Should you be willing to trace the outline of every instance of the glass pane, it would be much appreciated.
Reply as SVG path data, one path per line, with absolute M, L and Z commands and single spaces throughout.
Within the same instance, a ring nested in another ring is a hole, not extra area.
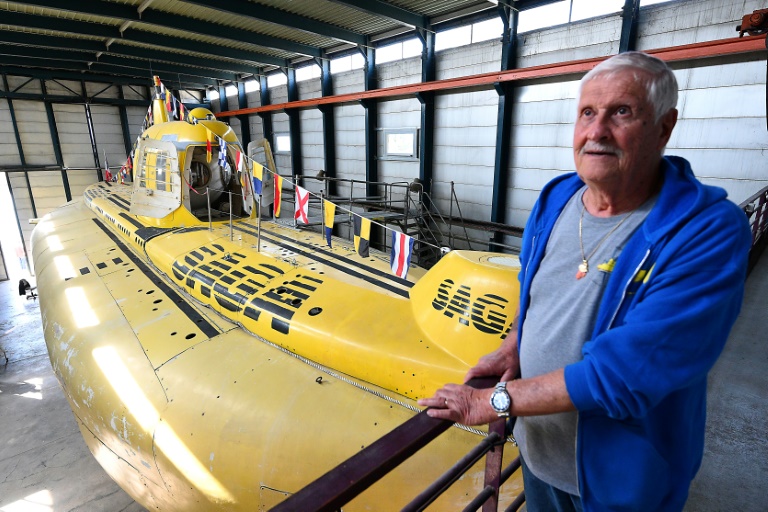
M 567 23 L 569 17 L 570 1 L 563 1 L 519 12 L 518 33 L 535 30 L 546 27 Z
M 402 42 L 403 48 L 403 58 L 407 58 L 417 56 L 421 56 L 422 52 L 423 45 L 419 39 L 414 38 Z
M 290 152 L 291 148 L 290 140 L 290 136 L 287 134 L 276 134 L 276 152 Z
M 465 26 L 459 27 L 436 33 L 435 48 L 436 51 L 440 51 L 446 49 L 471 44 L 471 25 L 467 25 Z
M 501 39 L 504 27 L 501 17 L 495 18 L 473 24 L 472 29 L 472 42 L 474 43 L 494 39 Z
M 376 49 L 376 63 L 384 63 L 403 59 L 402 58 L 402 43 L 394 44 L 380 47 Z
M 599 2 L 592 0 L 573 0 L 573 4 L 571 17 L 571 21 L 576 21 L 599 16 L 607 14 L 620 12 L 624 4 L 624 0 L 603 0 Z
M 287 82 L 287 77 L 282 73 L 275 73 L 267 76 L 267 82 L 269 89 L 276 86 L 285 85 Z

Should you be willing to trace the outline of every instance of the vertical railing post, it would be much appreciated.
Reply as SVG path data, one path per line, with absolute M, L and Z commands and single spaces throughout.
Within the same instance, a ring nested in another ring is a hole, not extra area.
M 209 227 L 209 231 L 212 231 L 211 211 L 210 198 L 210 188 L 206 187 L 207 206 L 208 214 Z
M 233 216 L 232 201 L 232 192 L 230 191 L 228 192 L 229 198 L 229 219 L 230 237 L 230 241 L 233 241 L 233 219 L 232 214 Z
M 482 512 L 497 512 L 498 506 L 498 500 L 503 454 L 506 424 L 506 418 L 500 418 L 489 424 L 489 435 L 495 433 L 499 435 L 503 442 L 496 445 L 491 451 L 486 454 L 486 462 L 484 486 L 494 488 L 495 492 L 483 505 Z

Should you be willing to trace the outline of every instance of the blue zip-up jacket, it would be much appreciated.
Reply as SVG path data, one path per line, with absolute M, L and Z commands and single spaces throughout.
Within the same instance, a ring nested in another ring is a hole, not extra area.
M 630 239 L 619 256 L 602 298 L 594 331 L 582 350 L 583 360 L 565 367 L 566 388 L 578 411 L 577 444 L 577 466 L 579 487 L 585 511 L 681 511 L 686 501 L 691 480 L 699 469 L 703 452 L 705 426 L 707 374 L 719 356 L 741 306 L 751 235 L 745 214 L 728 199 L 723 189 L 703 185 L 694 177 L 688 162 L 680 157 L 665 157 L 662 162 L 664 181 L 656 205 Z M 530 284 L 540 264 L 555 221 L 571 196 L 584 184 L 574 172 L 554 179 L 543 189 L 527 223 L 522 242 L 520 319 L 524 319 L 530 298 Z M 523 320 L 519 322 L 518 340 L 522 339 Z

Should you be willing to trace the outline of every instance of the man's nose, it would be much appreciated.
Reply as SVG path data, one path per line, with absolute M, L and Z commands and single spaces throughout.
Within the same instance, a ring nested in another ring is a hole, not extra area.
M 611 134 L 609 123 L 609 116 L 602 113 L 596 115 L 591 123 L 590 123 L 587 135 L 589 139 L 597 141 L 609 139 Z

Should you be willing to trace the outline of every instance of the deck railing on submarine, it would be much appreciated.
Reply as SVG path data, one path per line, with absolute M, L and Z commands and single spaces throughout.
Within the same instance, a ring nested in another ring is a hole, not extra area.
M 338 510 L 451 427 L 453 422 L 430 418 L 424 410 L 271 509 L 272 512 L 334 512 Z M 519 456 L 502 470 L 503 447 L 506 441 L 507 421 L 503 418 L 490 423 L 488 434 L 478 445 L 433 483 L 404 507 L 403 511 L 411 512 L 424 510 L 485 455 L 486 461 L 484 488 L 463 508 L 464 512 L 481 510 L 485 512 L 497 512 L 499 489 L 520 467 Z M 478 389 L 492 387 L 498 380 L 491 378 L 475 378 L 467 384 Z M 517 512 L 525 501 L 524 490 L 511 502 L 504 512 Z
M 748 272 L 750 272 L 757 262 L 768 243 L 768 186 L 761 190 L 741 203 L 740 206 L 745 213 L 749 221 L 753 239 L 749 257 Z

